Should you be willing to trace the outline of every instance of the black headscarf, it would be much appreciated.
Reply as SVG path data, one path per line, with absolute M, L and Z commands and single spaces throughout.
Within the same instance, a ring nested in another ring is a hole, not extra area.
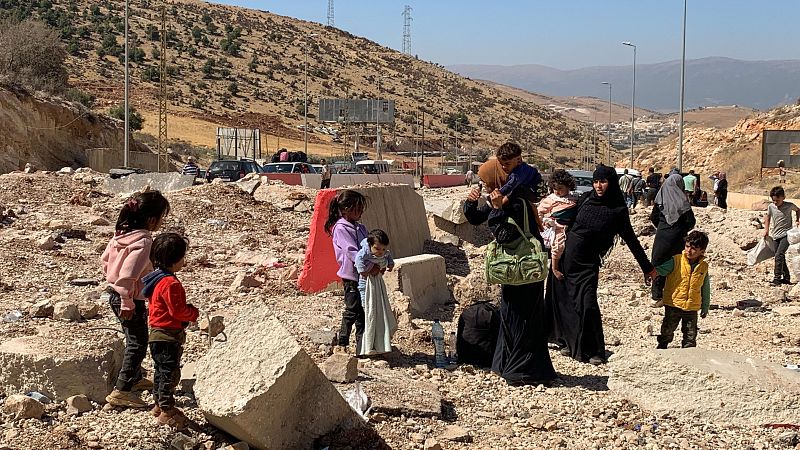
M 585 204 L 592 205 L 600 205 L 612 208 L 626 207 L 625 200 L 619 184 L 619 180 L 615 169 L 601 164 L 597 166 L 593 174 L 593 181 L 604 180 L 608 180 L 608 187 L 602 197 L 597 195 L 596 191 L 591 190 L 585 200 Z

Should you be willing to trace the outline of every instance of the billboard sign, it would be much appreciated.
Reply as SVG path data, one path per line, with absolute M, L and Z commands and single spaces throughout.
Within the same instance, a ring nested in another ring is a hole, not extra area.
M 778 167 L 778 161 L 784 161 L 785 167 L 800 168 L 800 130 L 764 130 L 762 134 L 762 168 L 774 168 Z
M 217 152 L 219 158 L 230 158 L 234 159 L 245 158 L 259 159 L 261 156 L 260 129 L 247 129 L 218 127 L 216 136 Z
M 385 124 L 393 124 L 395 117 L 395 103 L 393 100 L 377 99 L 320 99 L 318 116 L 320 122 L 357 123 L 372 124 L 376 123 Z

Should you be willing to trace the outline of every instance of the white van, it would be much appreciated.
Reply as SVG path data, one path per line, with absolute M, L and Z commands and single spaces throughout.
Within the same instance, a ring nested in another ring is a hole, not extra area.
M 356 162 L 356 172 L 360 174 L 374 174 L 389 173 L 391 170 L 391 162 L 384 160 L 364 160 Z

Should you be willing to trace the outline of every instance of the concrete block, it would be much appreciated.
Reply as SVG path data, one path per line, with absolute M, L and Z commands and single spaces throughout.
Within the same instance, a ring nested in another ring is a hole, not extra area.
M 610 389 L 655 415 L 669 414 L 682 420 L 697 420 L 707 423 L 727 423 L 748 426 L 758 426 L 771 423 L 794 423 L 800 415 L 800 404 L 796 400 L 800 394 L 800 374 L 775 363 L 768 362 L 748 356 L 723 351 L 698 348 L 649 350 L 638 349 L 617 352 L 609 361 L 610 375 L 608 385 Z
M 168 192 L 183 189 L 192 186 L 194 182 L 194 177 L 190 175 L 185 175 L 176 172 L 158 173 L 133 174 L 117 179 L 106 178 L 106 188 L 111 192 L 115 194 L 138 192 L 147 186 L 154 190 L 158 190 L 162 192 Z
M 349 429 L 358 426 L 363 422 L 283 325 L 263 307 L 251 306 L 243 310 L 228 327 L 228 341 L 216 342 L 204 357 L 197 362 L 197 380 L 193 389 L 198 405 L 209 423 L 258 449 L 311 448 L 315 440 L 339 428 Z
M 363 370 L 365 377 L 363 384 L 365 390 L 372 402 L 372 412 L 379 412 L 389 415 L 397 416 L 401 415 L 423 417 L 438 417 L 441 413 L 442 397 L 436 385 L 427 381 L 413 379 L 404 372 L 385 368 L 371 368 Z
M 451 302 L 451 294 L 448 288 L 447 282 L 445 260 L 441 255 L 424 254 L 403 258 L 395 259 L 395 268 L 393 272 L 386 272 L 384 276 L 388 292 L 399 291 L 410 298 L 410 306 L 411 316 L 415 318 L 425 318 L 436 312 L 439 307 Z
M 122 339 L 114 333 L 97 333 L 93 342 L 74 346 L 73 332 L 67 329 L 41 335 L 18 337 L 0 343 L 0 391 L 8 393 L 37 391 L 54 400 L 63 400 L 73 395 L 83 394 L 95 402 L 104 403 L 106 395 L 113 389 L 113 385 L 121 365 L 124 347 Z

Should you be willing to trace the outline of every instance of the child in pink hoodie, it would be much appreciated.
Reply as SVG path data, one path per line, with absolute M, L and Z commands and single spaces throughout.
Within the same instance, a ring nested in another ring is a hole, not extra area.
M 143 377 L 141 364 L 146 355 L 148 343 L 148 315 L 145 298 L 142 294 L 143 284 L 142 277 L 153 271 L 150 255 L 153 242 L 151 233 L 159 229 L 170 208 L 169 203 L 159 191 L 144 191 L 129 198 L 123 206 L 116 224 L 116 233 L 107 246 L 101 258 L 104 272 L 108 286 L 103 296 L 107 299 L 114 313 L 120 321 L 126 338 L 126 345 L 122 365 L 113 392 L 106 397 L 106 401 L 114 406 L 143 407 L 148 405 L 133 391 L 152 389 L 152 382 Z
M 566 241 L 566 231 L 576 214 L 576 199 L 569 193 L 576 188 L 575 179 L 562 168 L 554 171 L 550 178 L 549 183 L 552 193 L 540 201 L 537 209 L 542 222 L 545 227 L 545 231 L 542 235 L 546 245 L 551 251 L 551 269 L 555 278 L 562 279 L 563 275 L 559 269 L 559 261 L 564 249 Z

